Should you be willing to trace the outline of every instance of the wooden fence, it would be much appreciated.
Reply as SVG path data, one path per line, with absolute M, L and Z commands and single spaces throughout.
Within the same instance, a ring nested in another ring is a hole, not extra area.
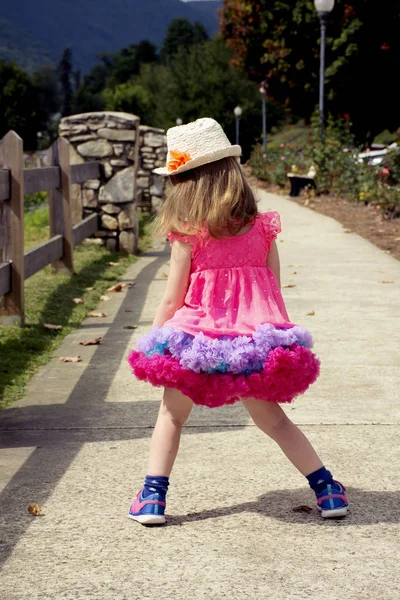
M 0 142 L 0 297 L 5 296 L 0 303 L 0 324 L 9 324 L 18 320 L 22 325 L 24 321 L 24 281 L 49 264 L 53 264 L 56 269 L 64 269 L 73 274 L 73 249 L 85 239 L 98 230 L 98 214 L 93 214 L 73 226 L 71 216 L 71 184 L 82 183 L 89 179 L 99 179 L 101 175 L 101 165 L 97 162 L 88 162 L 77 165 L 70 165 L 70 143 L 64 138 L 59 138 L 48 151 L 48 168 L 23 169 L 23 141 L 15 132 L 9 131 Z M 48 190 L 49 203 L 50 239 L 27 252 L 24 252 L 24 195 Z

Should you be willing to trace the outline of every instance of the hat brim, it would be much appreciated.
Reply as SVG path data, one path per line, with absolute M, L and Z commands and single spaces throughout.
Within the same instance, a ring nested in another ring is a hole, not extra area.
M 189 161 L 172 172 L 166 167 L 156 168 L 152 172 L 162 176 L 173 176 L 206 164 L 220 160 L 227 157 L 237 157 L 241 156 L 242 152 L 241 146 L 237 145 L 232 145 L 230 147 L 209 153 L 195 159 Z

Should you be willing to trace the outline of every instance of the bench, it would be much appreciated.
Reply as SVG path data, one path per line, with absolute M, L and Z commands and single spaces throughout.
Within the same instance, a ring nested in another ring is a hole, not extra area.
M 293 197 L 299 196 L 301 189 L 305 188 L 309 186 L 317 190 L 317 187 L 315 181 L 315 175 L 309 174 L 305 175 L 294 173 L 288 173 L 287 176 L 289 179 L 291 185 L 290 196 Z

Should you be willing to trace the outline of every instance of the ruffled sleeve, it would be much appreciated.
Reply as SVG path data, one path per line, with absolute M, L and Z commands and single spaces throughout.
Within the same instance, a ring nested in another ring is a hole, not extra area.
M 280 217 L 278 213 L 274 211 L 266 213 L 259 214 L 260 221 L 261 221 L 265 236 L 269 243 L 270 247 L 272 243 L 276 238 L 281 231 L 281 226 Z
M 173 232 L 167 232 L 167 237 L 170 243 L 171 247 L 174 241 L 178 241 L 192 245 L 193 249 L 194 249 L 197 244 L 197 236 L 193 235 L 186 235 L 181 233 Z

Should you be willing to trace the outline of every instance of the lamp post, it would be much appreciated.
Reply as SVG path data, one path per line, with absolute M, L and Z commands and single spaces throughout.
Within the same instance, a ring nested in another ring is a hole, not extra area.
M 234 108 L 234 113 L 236 121 L 236 145 L 239 145 L 239 124 L 240 118 L 242 114 L 242 109 L 239 105 Z
M 319 109 L 321 132 L 323 135 L 324 123 L 324 89 L 325 67 L 326 30 L 328 21 L 329 15 L 333 8 L 335 0 L 314 0 L 314 4 L 317 11 L 320 22 L 321 35 L 320 48 L 320 69 L 319 92 Z
M 262 81 L 259 90 L 261 95 L 262 101 L 262 129 L 263 149 L 263 153 L 265 153 L 267 148 L 267 141 L 266 118 L 266 105 L 267 93 L 268 85 L 266 81 Z
M 181 118 L 177 118 L 176 121 L 176 125 L 179 126 L 183 124 L 183 120 Z

